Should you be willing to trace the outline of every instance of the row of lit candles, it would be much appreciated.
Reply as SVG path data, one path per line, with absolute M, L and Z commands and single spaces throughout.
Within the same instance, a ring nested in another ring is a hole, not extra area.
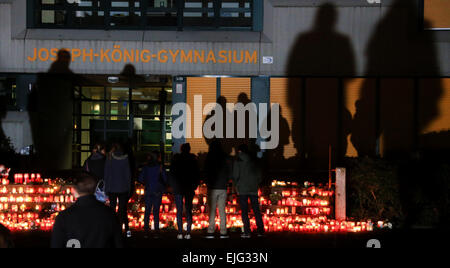
M 49 186 L 45 187 L 39 186 L 16 186 L 10 185 L 8 186 L 3 186 L 0 190 L 0 194 L 53 194 L 61 192 L 62 192 L 68 195 L 72 194 L 73 192 L 72 187 L 68 187 L 62 190 L 58 189 L 58 187 L 54 186 Z
M 39 196 L 15 195 L 12 195 L 8 196 L 4 196 L 0 197 L 0 204 L 15 203 L 21 204 L 24 203 L 65 203 L 69 204 L 70 203 L 74 203 L 75 199 L 76 198 L 72 195 L 59 195 Z
M 353 230 L 360 231 L 370 231 L 366 224 L 350 224 L 343 227 L 333 221 L 328 220 L 326 216 L 331 214 L 331 209 L 327 200 L 308 198 L 299 198 L 299 193 L 303 196 L 330 196 L 333 192 L 314 187 L 310 187 L 306 190 L 291 189 L 280 192 L 283 199 L 278 202 L 278 207 L 272 207 L 265 210 L 264 220 L 267 231 L 345 231 Z M 55 194 L 59 187 L 25 187 L 9 185 L 8 187 L 3 187 L 0 192 L 9 196 L 0 197 L 0 211 L 7 210 L 24 213 L 0 213 L 0 221 L 14 230 L 20 229 L 35 228 L 45 230 L 51 228 L 53 215 L 50 219 L 39 219 L 38 214 L 25 214 L 25 210 L 30 210 L 23 203 L 36 203 L 34 210 L 39 213 L 42 209 L 41 203 L 74 203 L 71 187 L 64 189 L 61 195 L 41 196 L 45 194 Z M 192 202 L 196 205 L 193 229 L 202 229 L 207 227 L 208 222 L 206 189 L 203 185 L 196 190 L 197 195 Z M 161 208 L 162 227 L 176 224 L 176 208 L 168 195 L 164 195 Z M 236 198 L 229 202 L 226 209 L 229 227 L 242 227 L 242 221 L 237 207 L 232 207 L 239 205 Z M 136 213 L 129 213 L 130 226 L 142 228 L 145 207 L 141 206 Z M 298 187 L 298 183 L 280 182 L 275 183 L 275 187 L 294 186 Z M 260 191 L 260 202 L 262 206 L 271 205 L 271 201 L 262 196 Z M 23 193 L 28 194 L 39 194 L 38 199 L 27 196 L 12 196 Z M 55 204 L 54 211 L 61 211 L 65 209 L 64 204 Z M 138 188 L 136 192 L 138 196 L 145 195 L 144 188 Z M 301 213 L 312 217 L 301 218 L 295 215 Z M 255 226 L 254 219 L 251 226 Z M 303 207 L 299 211 L 297 207 Z M 31 219 L 29 215 L 34 215 Z
M 292 232 L 351 232 L 372 231 L 375 225 L 370 221 L 364 222 L 342 221 L 330 220 L 325 217 L 315 217 L 293 216 L 283 217 L 264 215 L 263 220 L 266 231 L 271 232 L 289 231 Z M 0 213 L 0 222 L 13 230 L 26 230 L 33 229 L 50 230 L 53 224 L 55 215 L 47 219 L 40 219 L 38 213 Z M 209 224 L 208 215 L 198 215 L 193 217 L 193 228 L 194 230 L 207 228 Z M 161 228 L 177 225 L 176 214 L 162 214 L 160 217 Z M 128 216 L 131 228 L 136 229 L 142 229 L 144 225 L 143 219 L 145 215 L 141 214 L 136 216 L 129 214 Z M 227 215 L 227 228 L 242 228 L 243 224 L 239 215 Z M 389 226 L 389 225 L 379 220 L 376 225 L 379 229 Z M 256 228 L 255 220 L 251 219 L 252 230 Z M 220 220 L 216 216 L 216 225 L 219 226 Z M 149 221 L 153 222 L 153 215 Z M 186 228 L 186 223 L 183 224 Z
M 289 192 L 289 195 L 283 193 L 283 199 L 278 201 L 278 205 L 289 206 L 318 206 L 325 207 L 329 206 L 329 201 L 327 200 L 315 198 L 317 199 L 309 198 L 300 198 L 300 200 L 296 197 L 295 192 Z M 202 204 L 206 205 L 208 200 L 206 196 L 201 197 L 194 197 L 193 202 L 194 205 Z M 259 199 L 260 205 L 272 205 L 271 201 L 260 195 Z M 142 196 L 145 194 L 145 190 L 143 188 L 139 188 L 135 191 L 138 195 Z M 162 202 L 164 204 L 172 203 L 167 195 L 164 195 Z M 228 201 L 228 205 L 238 205 L 237 199 L 233 199 L 235 200 Z
M 358 222 L 344 221 L 340 222 L 332 220 L 320 219 L 320 220 L 308 218 L 310 219 L 303 218 L 301 221 L 295 221 L 291 218 L 288 220 L 272 217 L 265 215 L 263 219 L 266 232 L 281 232 L 285 231 L 294 232 L 352 232 L 373 231 L 374 225 L 371 221 L 363 222 Z M 207 217 L 193 217 L 193 221 L 192 230 L 201 230 L 207 228 L 209 225 L 209 221 Z M 170 216 L 162 216 L 160 220 L 160 227 L 164 228 L 168 226 L 177 226 L 177 220 L 174 214 Z M 241 218 L 236 216 L 227 216 L 227 228 L 242 228 L 243 224 Z M 129 215 L 130 227 L 134 229 L 141 229 L 144 227 L 143 216 L 135 217 Z M 254 219 L 250 220 L 252 230 L 256 230 L 256 223 Z M 216 228 L 218 228 L 220 224 L 219 217 L 216 217 Z M 384 227 L 383 223 L 378 222 L 378 227 L 380 228 Z M 151 226 L 153 226 L 153 216 L 150 219 Z M 183 228 L 186 229 L 187 224 L 183 222 Z
M 44 183 L 44 180 L 39 173 L 17 173 L 19 174 L 14 174 L 14 183 L 17 184 L 23 184 L 40 183 Z
M 8 204 L 0 203 L 0 211 L 6 211 L 21 212 L 32 211 L 41 212 L 42 210 L 42 205 L 38 204 L 12 204 Z M 60 204 L 52 204 L 52 207 L 54 211 L 62 211 L 66 209 L 66 205 L 68 205 L 68 203 L 62 203 Z

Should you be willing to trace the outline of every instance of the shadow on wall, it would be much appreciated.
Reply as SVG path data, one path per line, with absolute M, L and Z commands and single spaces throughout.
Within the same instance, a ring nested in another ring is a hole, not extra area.
M 395 0 L 378 23 L 369 41 L 365 52 L 366 59 L 365 76 L 374 76 L 380 79 L 364 79 L 360 89 L 358 100 L 354 104 L 357 110 L 353 117 L 343 104 L 346 99 L 345 90 L 340 91 L 337 78 L 317 78 L 317 76 L 350 77 L 355 76 L 355 66 L 352 46 L 349 38 L 335 31 L 337 16 L 336 6 L 329 4 L 321 5 L 318 11 L 314 28 L 309 32 L 300 35 L 292 49 L 287 72 L 291 76 L 302 76 L 311 77 L 297 84 L 290 78 L 288 100 L 294 115 L 291 131 L 297 152 L 296 160 L 299 168 L 319 168 L 324 169 L 327 165 L 328 145 L 334 146 L 333 167 L 345 157 L 348 137 L 360 157 L 381 155 L 399 165 L 400 194 L 406 217 L 406 225 L 410 226 L 418 223 L 420 219 L 430 218 L 429 212 L 439 218 L 448 214 L 448 202 L 443 204 L 442 199 L 448 200 L 447 188 L 443 189 L 440 185 L 448 185 L 449 178 L 439 174 L 431 176 L 430 170 L 438 170 L 450 157 L 440 158 L 442 152 L 449 149 L 450 132 L 442 132 L 435 135 L 428 133 L 430 124 L 439 116 L 439 103 L 444 92 L 441 79 L 415 79 L 415 77 L 437 77 L 441 75 L 432 32 L 422 30 L 420 26 L 421 16 L 417 5 L 419 1 L 403 0 Z M 347 89 L 349 79 L 343 79 L 340 88 Z M 423 153 L 429 148 L 433 149 L 433 153 Z M 425 21 L 425 28 L 429 24 Z
M 217 134 L 221 132 L 221 136 L 224 138 L 216 138 L 210 139 L 205 137 L 206 142 L 209 146 L 213 143 L 218 143 L 221 147 L 224 152 L 228 155 L 234 155 L 237 151 L 239 146 L 243 144 L 247 144 L 252 152 L 256 154 L 259 150 L 259 148 L 255 148 L 256 139 L 250 137 L 250 129 L 249 124 L 250 116 L 248 112 L 245 113 L 245 124 L 244 129 L 245 133 L 244 137 L 238 138 L 238 113 L 235 111 L 230 111 L 226 108 L 227 100 L 225 96 L 220 96 L 217 100 L 217 105 L 223 111 L 222 118 L 224 124 L 221 127 L 222 130 L 217 129 L 218 126 L 214 125 L 210 126 L 212 130 L 216 132 Z M 227 118 L 232 118 L 230 117 L 234 118 L 234 122 L 233 129 L 234 129 L 233 138 L 227 138 Z M 247 94 L 248 93 L 241 92 L 238 96 L 237 103 L 241 103 L 245 106 L 252 102 Z M 206 117 L 203 123 L 204 127 L 206 122 L 213 117 L 220 116 L 219 114 L 216 115 L 215 109 Z M 200 160 L 204 160 L 205 157 L 199 156 Z
M 351 140 L 358 152 L 359 156 L 374 156 L 378 145 L 380 154 L 384 157 L 399 162 L 399 190 L 405 217 L 405 226 L 426 225 L 448 222 L 448 189 L 448 178 L 437 172 L 448 159 L 448 155 L 442 159 L 437 151 L 431 154 L 427 153 L 432 143 L 450 139 L 449 132 L 433 135 L 425 133 L 430 124 L 439 116 L 439 102 L 443 94 L 443 87 L 440 79 L 422 79 L 416 82 L 412 79 L 390 79 L 385 77 L 394 76 L 419 76 L 439 77 L 441 74 L 432 32 L 420 29 L 421 16 L 417 4 L 420 1 L 396 0 L 378 24 L 366 50 L 367 59 L 366 74 L 380 76 L 379 92 L 374 91 L 373 81 L 366 80 L 362 87 L 359 99 L 356 104 L 357 110 L 354 118 Z M 378 116 L 379 127 L 373 128 L 369 123 Z M 438 143 L 440 152 L 450 149 L 443 143 Z M 377 101 L 381 111 L 373 110 Z M 430 137 L 440 138 L 431 142 Z M 428 22 L 424 21 L 424 27 L 428 28 Z
M 3 130 L 2 123 L 7 113 L 7 95 L 5 86 L 4 86 L 2 81 L 0 81 L 0 164 L 6 164 L 5 162 L 8 158 L 9 153 L 10 155 L 10 149 L 7 142 L 7 138 Z
M 376 153 L 377 140 L 380 140 L 380 153 L 387 157 L 395 157 L 414 152 L 422 147 L 419 136 L 439 114 L 438 104 L 443 92 L 440 79 L 430 80 L 420 86 L 420 89 L 415 89 L 414 80 L 410 79 L 381 79 L 379 92 L 376 92 L 372 81 L 366 80 L 361 90 L 359 99 L 356 104 L 357 110 L 354 120 L 351 140 L 358 152 L 359 156 L 367 155 L 372 156 Z M 386 77 L 393 76 L 426 76 L 437 77 L 441 75 L 432 32 L 421 30 L 419 23 L 421 19 L 417 5 L 417 1 L 397 0 L 378 24 L 366 50 L 367 60 L 366 75 Z M 377 98 L 379 103 L 379 120 L 380 124 L 377 130 L 369 124 L 376 118 L 375 104 Z M 428 27 L 426 20 L 424 27 Z M 369 129 L 373 133 L 367 133 Z
M 69 68 L 71 57 L 70 53 L 65 50 L 59 50 L 57 59 L 51 66 L 47 73 L 43 73 L 39 74 L 36 84 L 30 95 L 29 107 L 28 108 L 33 137 L 33 141 L 36 149 L 37 168 L 41 170 L 53 171 L 62 170 L 67 170 L 72 168 L 72 144 L 73 122 L 73 98 L 74 88 L 80 80 Z
M 288 103 L 294 114 L 291 132 L 297 154 L 295 158 L 299 166 L 317 169 L 327 169 L 328 165 L 329 146 L 331 145 L 334 152 L 333 164 L 337 161 L 339 156 L 346 155 L 342 148 L 346 148 L 347 136 L 350 132 L 351 113 L 347 110 L 339 110 L 339 96 L 337 79 L 326 79 L 316 78 L 297 83 L 291 78 L 288 87 Z M 355 63 L 353 49 L 350 39 L 343 34 L 336 31 L 336 24 L 339 17 L 336 8 L 331 2 L 320 6 L 317 13 L 313 29 L 298 36 L 290 53 L 287 72 L 289 76 L 307 76 L 311 77 L 330 76 L 353 76 L 355 72 Z M 302 88 L 302 83 L 306 83 L 306 89 Z

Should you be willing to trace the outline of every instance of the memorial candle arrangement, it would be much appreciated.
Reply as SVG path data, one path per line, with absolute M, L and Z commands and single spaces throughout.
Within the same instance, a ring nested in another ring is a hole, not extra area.
M 10 184 L 8 178 L 9 174 L 3 174 L 5 175 L 0 186 L 0 222 L 13 231 L 42 230 L 51 230 L 58 212 L 63 211 L 72 204 L 75 200 L 72 187 L 69 185 L 64 185 L 60 179 L 53 180 L 41 178 L 41 174 L 32 173 L 14 174 L 14 183 Z M 8 181 L 3 184 L 3 180 Z
M 354 232 L 371 231 L 375 228 L 383 228 L 387 224 L 383 222 L 378 222 L 373 225 L 371 221 L 361 222 L 344 221 L 340 222 L 333 219 L 334 190 L 327 187 L 306 182 L 302 184 L 279 180 L 274 180 L 269 187 L 263 189 L 259 193 L 259 199 L 265 227 L 267 232 Z M 60 179 L 53 180 L 42 178 L 40 174 L 32 173 L 14 174 L 14 183 L 10 185 L 7 174 L 2 174 L 0 189 L 0 222 L 13 231 L 42 230 L 50 230 L 58 213 L 74 203 L 73 188 Z M 196 191 L 196 195 L 193 201 L 194 207 L 193 230 L 208 228 L 209 216 L 206 185 L 201 185 Z M 130 200 L 128 218 L 132 229 L 142 230 L 145 208 L 144 196 L 145 192 L 143 186 L 138 184 L 134 195 Z M 161 209 L 161 228 L 175 229 L 177 225 L 176 216 L 176 208 L 173 195 L 165 194 L 162 201 Z M 226 208 L 228 228 L 239 230 L 243 225 L 240 214 L 240 208 L 237 196 L 230 189 Z M 255 221 L 252 217 L 251 222 L 252 229 L 256 229 Z M 219 214 L 217 216 L 215 225 L 219 226 Z M 153 215 L 150 221 L 153 222 Z

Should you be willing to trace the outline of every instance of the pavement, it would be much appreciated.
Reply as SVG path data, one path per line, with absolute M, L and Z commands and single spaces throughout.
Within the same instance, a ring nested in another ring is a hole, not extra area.
M 375 239 L 380 242 L 381 248 L 438 248 L 450 238 L 450 233 L 447 231 L 440 231 L 432 229 L 419 229 L 415 230 L 393 230 L 356 233 L 269 233 L 261 238 L 257 237 L 253 237 L 249 239 L 241 239 L 239 233 L 231 233 L 229 239 L 221 239 L 217 238 L 211 240 L 204 238 L 204 232 L 200 231 L 194 231 L 191 240 L 176 240 L 176 232 L 172 231 L 168 231 L 162 232 L 157 240 L 151 236 L 146 239 L 144 232 L 134 232 L 132 237 L 125 239 L 127 248 L 179 249 L 210 249 L 225 250 L 229 249 L 240 250 L 296 249 L 309 248 L 366 248 L 368 241 Z M 48 248 L 50 244 L 51 232 L 33 231 L 28 232 L 19 232 L 13 233 L 13 238 L 16 248 Z

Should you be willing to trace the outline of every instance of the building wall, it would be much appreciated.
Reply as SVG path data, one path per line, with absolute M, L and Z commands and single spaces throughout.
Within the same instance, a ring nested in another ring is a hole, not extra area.
M 58 30 L 26 29 L 24 0 L 15 1 L 0 1 L 0 72 L 36 73 L 47 70 L 52 62 L 39 60 L 31 61 L 26 58 L 34 56 L 34 48 L 42 52 L 41 59 L 47 59 L 47 53 L 55 53 L 51 49 L 67 48 L 74 49 L 75 60 L 71 67 L 76 73 L 95 73 L 108 74 L 120 72 L 126 63 L 123 59 L 117 62 L 101 62 L 100 57 L 96 57 L 91 61 L 89 55 L 91 49 L 100 55 L 102 49 L 110 53 L 120 46 L 121 53 L 148 50 L 157 56 L 161 52 L 161 62 L 157 57 L 146 63 L 134 61 L 138 73 L 148 74 L 197 75 L 271 75 L 304 74 L 303 69 L 314 70 L 312 59 L 308 58 L 300 63 L 294 63 L 295 70 L 291 70 L 293 55 L 310 50 L 312 44 L 315 48 L 313 52 L 320 58 L 327 55 L 327 59 L 317 59 L 316 64 L 320 63 L 321 69 L 310 74 L 339 74 L 360 75 L 385 73 L 393 58 L 372 65 L 371 58 L 389 58 L 396 55 L 401 44 L 405 45 L 398 59 L 402 68 L 397 67 L 389 73 L 415 74 L 428 70 L 427 63 L 436 61 L 437 68 L 431 74 L 450 75 L 450 32 L 430 32 L 424 35 L 411 33 L 412 29 L 417 30 L 420 22 L 417 6 L 408 4 L 416 1 L 394 0 L 385 0 L 380 4 L 369 4 L 367 0 L 333 0 L 337 18 L 333 32 L 346 48 L 339 48 L 325 41 L 319 44 L 299 43 L 305 35 L 319 32 L 319 37 L 323 37 L 323 33 L 316 29 L 318 24 L 317 16 L 322 0 L 273 1 L 264 0 L 265 19 L 263 32 L 174 32 L 134 31 Z M 205 50 L 205 63 L 181 63 L 180 54 L 174 63 L 169 50 L 175 53 Z M 236 54 L 237 61 L 218 63 L 220 52 L 228 55 L 229 50 Z M 249 63 L 240 63 L 240 52 L 247 53 L 252 57 L 257 52 L 257 58 Z M 273 56 L 273 64 L 263 64 L 263 56 Z M 216 56 L 216 63 L 212 60 L 206 63 L 207 54 L 211 51 Z M 414 60 L 426 64 L 416 64 L 418 69 L 409 69 Z M 340 49 L 348 51 L 346 59 L 341 57 Z M 342 64 L 354 66 L 350 69 L 340 68 Z M 83 48 L 88 56 L 83 60 Z M 392 47 L 392 40 L 399 45 Z M 411 20 L 418 21 L 415 25 L 411 24 Z M 343 64 L 343 60 L 352 62 Z M 403 6 L 397 7 L 398 2 Z
M 237 92 L 229 87 L 235 80 L 195 77 L 197 75 L 221 75 L 246 77 L 243 89 L 256 102 L 263 100 L 280 103 L 282 111 L 281 141 L 279 148 L 269 153 L 273 163 L 287 163 L 286 167 L 295 165 L 297 160 L 318 159 L 317 168 L 327 168 L 328 148 L 332 145 L 333 154 L 338 156 L 385 155 L 408 152 L 421 148 L 449 148 L 449 79 L 420 78 L 416 79 L 407 77 L 450 77 L 450 31 L 422 31 L 419 2 L 408 0 L 384 0 L 379 4 L 369 4 L 367 0 L 331 0 L 334 5 L 324 10 L 322 0 L 264 0 L 264 32 L 166 32 L 59 30 L 25 29 L 24 0 L 0 1 L 0 72 L 32 73 L 43 72 L 49 68 L 55 49 L 69 48 L 74 57 L 71 67 L 75 73 L 106 74 L 118 74 L 123 68 L 127 61 L 102 60 L 83 54 L 108 52 L 110 57 L 114 50 L 135 55 L 139 50 L 139 60 L 134 59 L 133 63 L 140 74 L 165 74 L 189 77 L 182 84 L 182 94 L 173 102 L 186 102 L 191 105 L 195 94 L 203 95 L 204 104 L 215 101 L 220 94 L 220 86 L 229 100 L 234 101 Z M 185 141 L 192 143 L 194 153 L 205 153 L 208 148 L 205 138 L 192 137 L 176 142 L 175 148 Z M 192 62 L 182 62 L 181 52 L 192 53 Z M 261 89 L 249 88 L 249 82 L 264 85 Z M 263 57 L 273 57 L 273 64 L 264 64 Z M 144 62 L 148 53 L 156 56 L 148 62 Z M 423 27 L 432 26 L 437 22 L 425 21 Z M 44 60 L 34 57 L 35 48 Z M 337 20 L 328 20 L 332 14 Z M 338 80 L 335 76 L 345 77 Z

